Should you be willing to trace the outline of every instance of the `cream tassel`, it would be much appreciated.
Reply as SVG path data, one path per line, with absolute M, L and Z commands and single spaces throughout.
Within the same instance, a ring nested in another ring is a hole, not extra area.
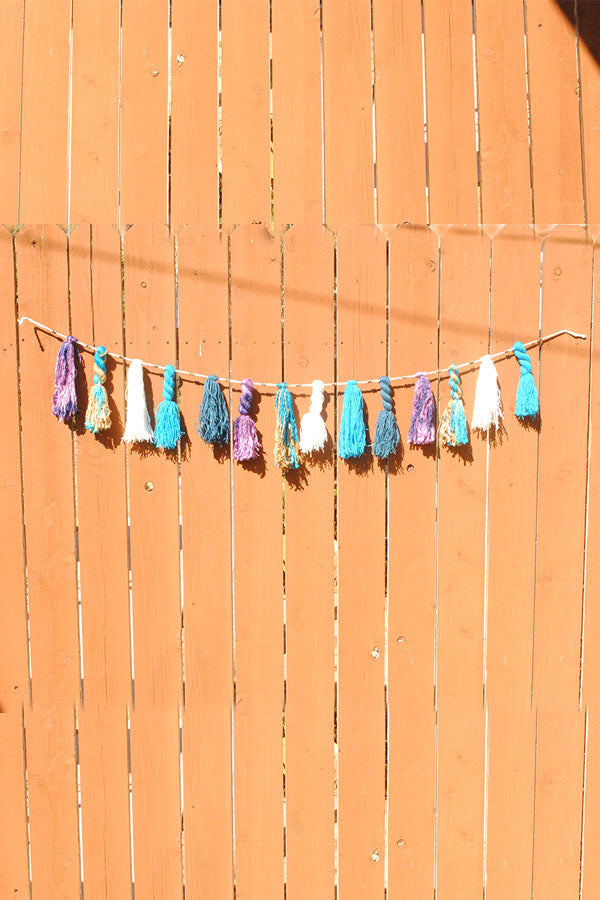
M 147 407 L 144 384 L 144 376 L 141 359 L 134 359 L 128 368 L 126 393 L 127 403 L 126 428 L 121 441 L 129 443 L 153 442 L 153 432 Z
M 324 402 L 324 383 L 319 380 L 313 380 L 311 399 L 309 411 L 303 415 L 301 422 L 299 449 L 301 453 L 309 455 L 323 450 L 328 438 L 326 426 L 322 416 L 322 410 Z
M 498 384 L 498 374 L 491 356 L 487 355 L 482 357 L 476 388 L 474 406 L 471 424 L 471 428 L 486 432 L 492 427 L 497 428 L 503 415 L 500 392 Z

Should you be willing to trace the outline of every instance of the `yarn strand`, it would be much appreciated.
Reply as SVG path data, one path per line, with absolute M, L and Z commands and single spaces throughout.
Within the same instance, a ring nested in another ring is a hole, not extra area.
M 233 451 L 234 459 L 241 462 L 248 461 L 259 457 L 261 450 L 261 445 L 258 437 L 256 425 L 250 414 L 254 386 L 252 380 L 248 378 L 242 382 L 241 397 L 238 409 L 240 415 L 234 420 Z
M 183 434 L 180 425 L 179 409 L 174 397 L 176 385 L 176 370 L 171 364 L 165 368 L 163 390 L 163 399 L 156 411 L 156 424 L 153 439 L 154 443 L 157 447 L 169 450 L 175 449 L 180 438 Z
M 89 397 L 85 421 L 85 428 L 94 434 L 111 428 L 111 420 L 107 394 L 104 384 L 106 380 L 106 358 L 107 352 L 105 346 L 99 346 L 95 352 L 93 384 Z
M 393 410 L 393 404 L 392 391 L 389 377 L 383 375 L 380 380 L 382 404 L 383 408 L 378 415 L 373 446 L 373 454 L 380 459 L 385 459 L 395 454 L 400 441 L 400 434 L 398 426 Z
M 309 455 L 315 453 L 322 452 L 328 439 L 327 429 L 322 416 L 322 411 L 324 403 L 324 382 L 315 379 L 312 384 L 312 391 L 309 411 L 304 414 L 301 421 L 299 450 L 302 454 Z
M 59 349 L 55 371 L 55 387 L 52 400 L 52 412 L 61 422 L 71 419 L 79 412 L 76 393 L 77 364 L 81 360 L 81 355 L 76 345 L 76 338 L 68 336 Z
M 440 426 L 440 435 L 441 443 L 450 448 L 466 445 L 469 441 L 467 423 L 463 400 L 463 395 L 460 376 L 456 365 L 451 365 L 448 370 L 450 382 L 451 397 L 443 414 Z
M 276 414 L 276 422 L 274 456 L 276 465 L 285 472 L 299 468 L 300 462 L 298 456 L 298 432 L 293 410 L 293 400 L 286 383 L 278 383 L 278 389 L 275 400 Z

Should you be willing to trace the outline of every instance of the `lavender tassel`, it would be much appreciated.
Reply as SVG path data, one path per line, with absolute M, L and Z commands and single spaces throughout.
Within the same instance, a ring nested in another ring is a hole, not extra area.
M 241 397 L 238 409 L 240 414 L 234 422 L 233 451 L 234 458 L 238 461 L 246 461 L 258 458 L 261 448 L 257 433 L 256 425 L 250 414 L 254 386 L 252 380 L 248 378 L 241 383 Z
M 78 409 L 75 385 L 77 373 L 77 363 L 80 358 L 80 352 L 75 345 L 76 339 L 70 335 L 62 344 L 58 353 L 55 371 L 55 388 L 52 403 L 52 412 L 61 422 L 71 418 L 77 414 Z
M 408 433 L 408 442 L 413 445 L 427 445 L 435 442 L 435 403 L 430 381 L 425 375 L 420 374 L 415 386 L 410 429 Z

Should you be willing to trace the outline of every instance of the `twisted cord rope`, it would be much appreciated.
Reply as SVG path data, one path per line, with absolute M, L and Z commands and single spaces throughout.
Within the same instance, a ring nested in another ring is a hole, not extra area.
M 463 394 L 459 372 L 459 368 L 456 364 L 452 364 L 448 369 L 450 390 L 451 390 L 451 395 L 453 400 L 462 398 Z
M 252 380 L 248 378 L 242 381 L 241 386 L 241 396 L 238 409 L 240 415 L 249 415 L 252 403 L 252 399 L 254 384 Z
M 312 390 L 310 402 L 309 412 L 317 415 L 321 414 L 324 402 L 324 395 L 323 395 L 325 384 L 321 381 L 317 379 L 312 382 Z
M 171 365 L 167 365 L 164 369 L 163 394 L 162 395 L 164 400 L 169 401 L 173 401 L 176 382 L 176 369 Z
M 514 354 L 518 361 L 520 368 L 522 374 L 531 373 L 532 371 L 532 364 L 529 356 L 525 349 L 525 346 L 520 342 L 515 342 L 512 349 Z
M 99 346 L 96 350 L 94 357 L 94 367 L 93 371 L 94 373 L 93 378 L 94 384 L 104 384 L 106 380 L 106 357 L 107 351 L 104 346 Z
M 387 376 L 383 376 L 379 379 L 381 390 L 381 396 L 383 408 L 385 410 L 391 412 L 393 411 L 392 400 L 392 394 L 390 382 L 390 378 Z
M 531 348 L 565 334 L 577 339 L 587 339 L 587 335 L 574 332 L 568 329 L 562 329 L 547 335 L 539 337 L 523 344 L 523 348 Z M 23 316 L 17 320 L 19 325 L 28 322 L 40 330 L 64 341 L 68 336 L 54 329 L 27 316 Z M 407 380 L 414 383 L 420 375 L 429 376 L 438 376 L 444 371 L 445 367 L 418 373 L 412 373 L 390 376 L 390 381 L 396 381 Z M 209 376 L 205 374 L 181 369 L 176 369 L 178 375 L 202 381 L 206 381 Z M 515 355 L 514 347 L 510 347 L 491 355 L 492 360 Z M 166 367 L 155 362 L 142 361 L 142 365 L 148 368 L 166 371 Z M 474 366 L 481 358 L 455 364 L 457 369 L 464 369 Z M 243 381 L 225 377 L 218 377 L 219 381 L 225 384 L 243 385 Z M 111 352 L 111 357 L 126 362 L 131 362 L 135 359 L 115 352 Z M 287 388 L 305 388 L 312 387 L 313 382 L 308 383 L 289 383 Z M 347 380 L 324 383 L 324 387 L 336 387 L 348 385 Z M 379 377 L 355 381 L 359 385 L 378 383 Z M 95 352 L 96 347 L 79 339 L 78 344 L 91 352 Z M 278 383 L 255 381 L 254 384 L 263 387 L 278 387 Z

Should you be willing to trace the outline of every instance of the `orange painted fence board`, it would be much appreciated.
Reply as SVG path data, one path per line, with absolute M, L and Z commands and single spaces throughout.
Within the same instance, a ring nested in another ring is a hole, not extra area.
M 10 78 L 4 86 L 0 98 L 0 131 L 2 138 L 0 145 L 0 207 L 4 222 L 19 222 L 19 195 L 20 185 L 19 172 L 20 160 L 21 94 L 23 51 L 23 30 L 24 0 L 8 0 L 3 6 L 3 25 L 0 40 L 1 51 L 7 72 L 11 73 Z
M 479 897 L 539 897 L 595 898 L 599 881 L 593 850 L 598 825 L 597 568 L 593 551 L 598 519 L 596 408 L 589 405 L 591 343 L 563 335 L 530 352 L 542 402 L 541 430 L 524 428 L 513 415 L 519 369 L 514 357 L 497 360 L 506 429 L 493 441 L 471 434 L 472 460 L 441 448 L 424 452 L 407 444 L 414 383 L 394 382 L 394 402 L 404 448 L 388 467 L 370 458 L 351 465 L 335 456 L 343 392 L 326 390 L 327 454 L 284 478 L 273 461 L 274 387 L 257 385 L 252 409 L 265 451 L 255 464 L 241 465 L 203 443 L 195 430 L 203 379 L 184 375 L 179 386 L 184 439 L 179 454 L 120 444 L 126 409 L 123 363 L 109 362 L 107 384 L 114 426 L 109 435 L 94 437 L 81 427 L 92 373 L 92 353 L 84 351 L 76 428 L 54 420 L 50 408 L 58 339 L 13 318 L 14 273 L 19 292 L 16 311 L 113 351 L 208 374 L 275 382 L 370 378 L 443 368 L 431 377 L 440 415 L 448 400 L 447 365 L 473 359 L 462 379 L 467 417 L 471 418 L 479 356 L 530 340 L 542 334 L 566 327 L 591 335 L 593 246 L 583 229 L 560 226 L 543 238 L 528 226 L 509 226 L 491 237 L 474 227 L 432 230 L 407 224 L 385 233 L 372 225 L 329 229 L 297 225 L 271 236 L 261 224 L 234 228 L 135 226 L 121 237 L 114 227 L 81 225 L 68 235 L 58 226 L 26 226 L 13 241 L 7 230 L 0 246 L 0 278 L 5 290 L 3 378 L 5 505 L 10 516 L 2 546 L 5 587 L 0 723 L 4 766 L 1 886 L 28 891 L 30 854 L 32 897 L 78 899 L 81 887 L 89 897 L 144 895 L 234 897 L 322 896 L 375 894 Z M 371 441 L 381 402 L 378 382 L 363 386 Z M 162 372 L 147 368 L 146 385 L 152 416 L 162 394 Z M 310 388 L 292 388 L 298 418 L 308 409 Z M 224 384 L 232 420 L 237 414 L 240 386 Z M 26 572 L 21 542 L 21 446 Z M 32 702 L 29 697 L 27 627 L 30 635 Z

